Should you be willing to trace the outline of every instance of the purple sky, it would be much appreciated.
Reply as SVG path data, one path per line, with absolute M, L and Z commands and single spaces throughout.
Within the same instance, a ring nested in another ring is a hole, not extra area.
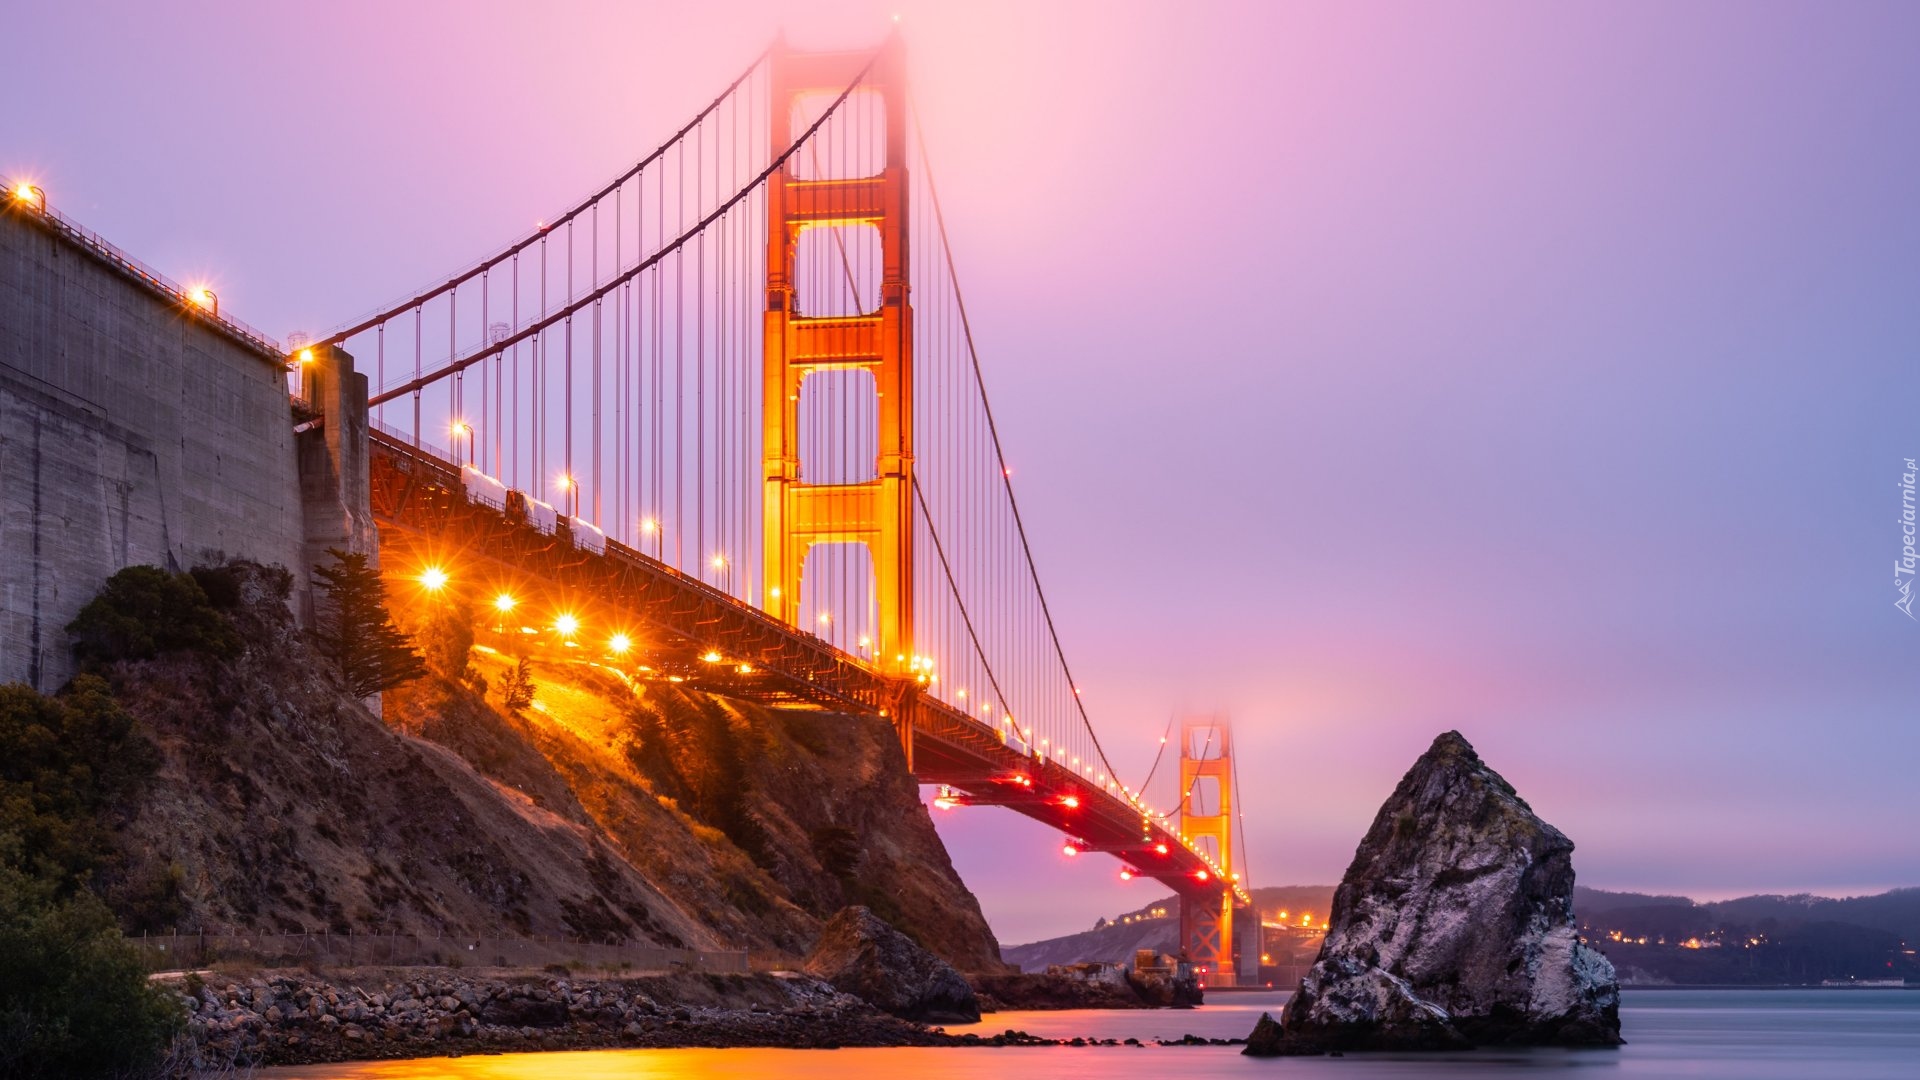
M 754 56 L 782 21 L 798 45 L 863 46 L 903 12 L 916 86 L 975 326 L 1039 560 L 1074 664 L 1115 763 L 1142 774 L 1170 712 L 1225 711 L 1236 721 L 1254 884 L 1335 881 L 1380 800 L 1434 733 L 1454 726 L 1575 841 L 1584 883 L 1716 895 L 1763 890 L 1848 892 L 1920 882 L 1920 626 L 1893 608 L 1902 459 L 1920 454 L 1920 67 L 1920 9 L 1896 4 L 1448 5 L 847 4 L 325 6 L 31 4 L 6 16 L 0 172 L 41 179 L 55 205 L 172 277 L 213 279 L 227 311 L 274 334 L 330 327 L 513 238 L 658 143 Z M 1111 860 L 1061 860 L 1053 834 L 1001 810 L 942 817 L 957 863 L 1007 942 L 1075 929 L 1160 892 L 1116 881 Z

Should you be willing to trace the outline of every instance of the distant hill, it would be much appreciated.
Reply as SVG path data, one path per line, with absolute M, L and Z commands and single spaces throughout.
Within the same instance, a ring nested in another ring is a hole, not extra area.
M 1704 904 L 1683 896 L 1610 891 L 1580 886 L 1574 892 L 1575 914 L 1585 936 L 1613 960 L 1628 984 L 1807 984 L 1832 979 L 1905 978 L 1920 985 L 1920 964 L 1914 944 L 1920 943 L 1920 888 L 1904 888 L 1870 896 L 1842 898 L 1760 895 Z M 1178 911 L 1176 899 L 1169 895 L 1079 933 L 1001 949 L 1004 960 L 1033 972 L 1050 964 L 1128 960 L 1139 947 L 1171 952 L 1177 947 Z M 1263 920 L 1296 923 L 1302 913 L 1310 913 L 1317 924 L 1328 916 L 1333 885 L 1264 887 L 1252 891 Z
M 1176 953 L 1178 944 L 1178 900 L 1170 894 L 1116 916 L 1082 932 L 1022 945 L 1002 946 L 1002 959 L 1030 972 L 1042 971 L 1049 965 L 1097 961 L 1112 962 L 1130 961 L 1138 948 L 1151 948 L 1158 952 Z M 1252 890 L 1253 902 L 1265 920 L 1275 920 L 1282 911 L 1294 923 L 1303 914 L 1311 914 L 1316 923 L 1326 920 L 1335 886 L 1328 885 L 1262 887 Z

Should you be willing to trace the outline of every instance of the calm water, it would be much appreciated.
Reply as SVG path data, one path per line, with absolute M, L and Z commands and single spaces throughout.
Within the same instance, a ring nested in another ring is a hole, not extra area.
M 1846 1080 L 1914 1080 L 1920 1076 L 1920 992 L 1890 990 L 1748 991 L 1628 991 L 1622 1021 L 1629 1045 L 1616 1051 L 1477 1052 L 1451 1055 L 1386 1055 L 1258 1060 L 1241 1057 L 1237 1047 L 848 1049 L 835 1051 L 727 1050 L 635 1050 L 487 1056 L 267 1070 L 262 1078 L 352 1078 L 356 1080 L 423 1080 L 445 1077 L 466 1080 L 676 1080 L 773 1077 L 953 1080 L 1007 1080 L 1011 1078 L 1285 1077 L 1298 1078 L 1558 1077 L 1567 1080 L 1686 1078 L 1690 1080 L 1796 1080 L 1831 1077 Z M 1116 1038 L 1244 1037 L 1262 1011 L 1277 1011 L 1285 993 L 1221 995 L 1201 1010 L 1153 1012 L 1007 1012 L 950 1031 L 989 1034 L 1013 1028 L 1044 1036 Z

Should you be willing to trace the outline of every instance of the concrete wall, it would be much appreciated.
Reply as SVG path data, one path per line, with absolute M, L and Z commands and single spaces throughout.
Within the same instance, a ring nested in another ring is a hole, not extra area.
M 225 554 L 286 566 L 305 581 L 305 528 L 294 424 L 279 359 L 232 339 L 19 208 L 0 209 L 0 681 L 24 681 L 42 690 L 54 690 L 72 674 L 64 627 L 116 569 L 142 563 L 185 569 Z

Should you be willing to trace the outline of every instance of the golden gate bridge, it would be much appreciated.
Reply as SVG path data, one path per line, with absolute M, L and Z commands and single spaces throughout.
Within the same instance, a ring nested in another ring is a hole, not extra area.
M 1124 782 L 1105 752 L 1069 666 L 1030 550 L 906 80 L 899 35 L 872 52 L 798 52 L 777 41 L 673 136 L 585 199 L 444 281 L 289 352 L 305 403 L 316 410 L 328 379 L 357 368 L 369 376 L 368 474 L 384 569 L 438 589 L 457 582 L 503 629 L 732 697 L 887 717 L 937 806 L 1002 805 L 1061 830 L 1065 854 L 1104 852 L 1120 859 L 1122 876 L 1158 879 L 1180 895 L 1184 949 L 1218 981 L 1235 977 L 1232 911 L 1249 903 L 1233 857 L 1233 777 L 1227 740 L 1181 731 L 1181 805 L 1165 810 Z

